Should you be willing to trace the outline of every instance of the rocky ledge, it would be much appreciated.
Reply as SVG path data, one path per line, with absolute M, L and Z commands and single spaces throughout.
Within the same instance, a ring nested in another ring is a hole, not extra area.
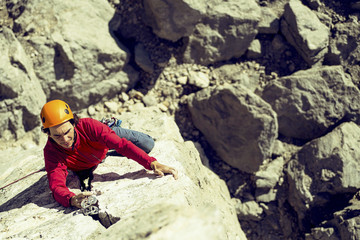
M 48 187 L 46 172 L 39 172 L 28 177 L 1 190 L 0 205 L 0 239 L 97 239 L 101 238 L 114 239 L 245 239 L 236 215 L 235 207 L 225 183 L 216 175 L 201 163 L 206 160 L 204 155 L 199 155 L 197 148 L 192 142 L 183 140 L 174 121 L 163 113 L 152 109 L 144 109 L 140 112 L 121 115 L 123 127 L 127 127 L 148 133 L 156 139 L 156 144 L 150 155 L 156 157 L 160 162 L 175 167 L 179 173 L 178 181 L 169 175 L 160 178 L 145 169 L 136 162 L 120 156 L 108 156 L 105 161 L 97 168 L 93 182 L 93 191 L 99 202 L 100 214 L 100 220 L 81 214 L 77 209 L 61 207 L 52 197 Z M 32 148 L 27 151 L 13 152 L 1 160 L 1 164 L 7 164 L 9 157 L 13 160 L 12 166 L 0 175 L 1 182 L 5 184 L 12 182 L 29 173 L 41 169 L 44 165 L 41 148 Z M 78 180 L 71 172 L 68 178 L 68 187 L 76 193 L 80 192 Z

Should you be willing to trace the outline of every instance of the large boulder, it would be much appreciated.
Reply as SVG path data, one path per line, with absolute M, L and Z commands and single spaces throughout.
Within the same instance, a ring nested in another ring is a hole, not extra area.
M 276 114 L 271 108 L 271 106 L 251 91 L 240 85 L 225 85 L 223 86 L 207 88 L 189 96 L 189 108 L 195 126 L 203 133 L 206 139 L 224 161 L 240 170 L 251 173 L 256 172 L 265 159 L 271 156 L 273 146 L 274 142 L 277 137 L 278 127 L 276 118 Z
M 290 0 L 288 4 L 285 5 L 284 17 L 281 23 L 281 31 L 285 36 L 289 43 L 293 45 L 297 51 L 310 66 L 316 63 L 322 63 L 324 56 L 328 51 L 329 39 L 329 29 L 323 24 L 312 10 L 302 4 L 302 2 L 298 0 Z
M 347 202 L 344 194 L 349 193 L 354 194 L 360 187 L 360 171 L 359 167 L 360 161 L 360 151 L 357 144 L 360 140 L 360 127 L 352 122 L 342 124 L 328 134 L 320 138 L 313 140 L 305 145 L 287 165 L 286 172 L 287 172 L 289 187 L 289 202 L 293 207 L 297 213 L 301 225 L 304 224 L 310 225 L 308 218 L 311 210 L 317 207 L 325 206 L 333 200 L 333 205 L 341 206 L 343 201 Z M 335 196 L 342 195 L 342 199 L 336 200 Z M 317 216 L 318 219 L 325 216 Z M 313 220 L 317 218 L 313 217 Z
M 266 86 L 262 94 L 262 98 L 272 106 L 278 117 L 279 129 L 279 133 L 287 137 L 299 139 L 310 140 L 328 133 L 329 129 L 352 115 L 356 116 L 360 108 L 360 93 L 358 89 L 344 72 L 342 66 L 326 66 L 319 68 L 314 68 L 307 70 L 297 72 L 289 76 L 282 77 L 272 82 Z
M 174 1 L 162 0 L 145 0 L 144 5 L 146 16 L 146 24 L 150 25 L 154 33 L 161 38 L 175 42 L 185 37 L 186 46 L 183 56 L 183 60 L 188 63 L 197 63 L 205 65 L 224 60 L 228 60 L 234 57 L 239 57 L 244 54 L 257 33 L 257 26 L 261 18 L 261 12 L 260 8 L 254 0 L 248 1 L 244 0 L 230 1 L 219 1 L 215 0 L 209 1 L 200 1 L 178 0 Z
M 39 114 L 42 106 L 45 102 L 46 98 L 39 81 L 35 75 L 31 60 L 29 58 L 26 54 L 23 48 L 11 30 L 5 27 L 0 32 L 0 137 L 7 141 L 13 138 L 13 134 L 18 139 L 24 136 L 25 132 L 32 130 L 40 124 Z
M 103 225 L 106 219 L 101 217 L 99 222 L 90 217 L 81 215 L 74 209 L 62 207 L 51 197 L 45 172 L 39 172 L 2 190 L 0 204 L 0 216 L 2 223 L 0 229 L 0 238 L 61 239 L 96 239 L 100 238 L 113 239 L 216 239 L 246 239 L 237 219 L 235 209 L 224 181 L 202 165 L 200 155 L 192 142 L 184 142 L 173 119 L 155 109 L 142 109 L 138 112 L 122 114 L 119 118 L 123 120 L 122 126 L 147 133 L 156 139 L 155 147 L 150 154 L 166 165 L 175 167 L 179 173 L 179 179 L 175 181 L 171 175 L 160 178 L 149 172 L 136 162 L 120 156 L 110 156 L 96 169 L 93 184 L 93 188 L 97 195 L 101 211 L 111 224 Z M 7 184 L 29 173 L 41 168 L 44 164 L 41 149 L 37 148 L 12 154 L 13 165 L 0 173 L 0 179 L 3 184 Z M 68 186 L 76 193 L 80 192 L 77 178 L 71 172 L 68 177 Z M 0 158 L 7 162 L 8 158 Z M 116 223 L 115 218 L 121 218 Z
M 128 74 L 125 68 L 129 58 L 127 51 L 117 40 L 112 37 L 109 23 L 115 11 L 106 0 L 92 0 L 83 2 L 67 0 L 63 1 L 51 0 L 52 1 L 37 0 L 27 2 L 22 13 L 15 21 L 19 37 L 26 48 L 28 54 L 32 56 L 35 72 L 40 81 L 48 99 L 58 98 L 65 95 L 74 109 L 79 109 L 94 103 L 105 97 L 113 97 L 120 91 L 126 90 L 136 82 L 136 75 Z
M 343 65 L 346 70 L 351 74 L 354 82 L 358 87 L 360 84 L 360 68 L 359 64 L 353 64 L 359 62 L 360 62 L 360 45 L 358 39 L 359 34 L 360 36 L 360 30 L 359 25 L 357 21 L 349 21 L 345 22 L 340 22 L 334 25 L 335 32 L 334 37 L 330 39 L 329 51 L 326 56 L 326 60 L 329 64 L 338 65 L 338 64 Z
M 150 25 L 153 31 L 156 35 L 160 37 L 174 42 L 178 40 L 183 37 L 191 35 L 193 31 L 195 26 L 200 20 L 203 14 L 206 10 L 206 4 L 204 0 L 195 1 L 187 0 L 145 0 L 144 3 L 145 12 L 147 17 L 146 23 Z
M 258 87 L 261 83 L 260 82 L 260 75 L 259 71 L 253 70 L 243 71 L 245 70 L 238 66 L 240 65 L 232 64 L 226 64 L 212 70 L 213 76 L 212 76 L 215 80 L 216 82 L 220 83 L 225 81 L 231 83 L 235 85 L 241 85 L 254 92 Z
M 258 25 L 258 30 L 260 34 L 277 34 L 279 30 L 280 26 L 280 22 L 279 18 L 276 14 L 271 8 L 267 7 L 261 7 L 261 20 Z
M 345 208 L 335 212 L 330 220 L 324 222 L 323 226 L 314 228 L 310 231 L 312 232 L 306 234 L 306 240 L 310 240 L 327 239 L 331 240 L 352 239 L 357 239 L 360 235 L 360 217 L 359 215 L 360 203 L 359 199 L 354 198 L 348 202 L 350 202 L 349 206 L 345 207 Z
M 196 25 L 193 34 L 189 36 L 189 40 L 184 53 L 184 62 L 197 63 L 205 65 L 242 56 L 246 51 L 250 44 L 257 34 L 257 26 L 261 18 L 261 12 L 260 8 L 254 0 L 238 0 L 236 1 L 208 1 L 207 4 L 208 5 L 206 14 L 202 18 L 201 22 Z

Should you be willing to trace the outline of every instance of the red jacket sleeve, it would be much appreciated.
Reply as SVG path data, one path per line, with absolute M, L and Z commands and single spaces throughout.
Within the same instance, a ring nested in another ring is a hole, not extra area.
M 104 124 L 96 120 L 92 119 L 88 119 L 88 126 L 85 126 L 92 129 L 88 129 L 92 134 L 93 140 L 101 142 L 105 145 L 110 149 L 114 149 L 120 154 L 134 160 L 140 164 L 145 168 L 151 170 L 150 163 L 157 160 L 153 157 L 151 157 L 144 151 L 131 142 L 124 138 L 120 138 L 114 131 Z
M 48 182 L 49 180 L 49 186 L 55 200 L 65 207 L 69 207 L 70 205 L 69 201 L 71 197 L 75 195 L 76 194 L 72 192 L 67 188 L 66 183 L 66 178 L 68 174 L 67 169 L 67 167 L 62 163 L 55 159 L 53 154 L 45 149 L 44 152 L 45 164 L 45 168 L 47 172 Z

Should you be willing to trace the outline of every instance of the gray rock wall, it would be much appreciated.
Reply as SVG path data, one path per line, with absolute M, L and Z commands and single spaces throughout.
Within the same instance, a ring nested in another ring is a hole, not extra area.
M 27 37 L 21 39 L 27 46 L 28 53 L 31 57 L 37 77 L 45 92 L 48 99 L 60 98 L 66 94 L 69 103 L 77 110 L 100 100 L 104 97 L 114 97 L 117 92 L 125 90 L 134 85 L 137 78 L 129 77 L 124 68 L 128 61 L 129 56 L 127 50 L 122 44 L 112 37 L 108 24 L 114 14 L 114 9 L 105 1 L 97 0 L 84 2 L 64 1 L 39 1 L 29 2 L 23 12 L 15 21 L 18 31 Z
M 264 161 L 271 156 L 273 144 L 277 136 L 278 128 L 276 118 L 276 114 L 267 103 L 247 89 L 240 86 L 225 86 L 216 88 L 207 88 L 189 97 L 189 108 L 195 125 L 199 130 L 203 132 L 211 145 L 217 152 L 221 158 L 232 166 L 237 168 L 243 171 L 252 173 L 257 171 Z
M 289 1 L 220 1 L 94 0 L 82 2 L 76 1 L 9 1 L 0 2 L 0 146 L 3 155 L 15 147 L 18 154 L 8 155 L 0 165 L 0 171 L 8 183 L 27 171 L 10 159 L 21 159 L 24 150 L 44 143 L 44 136 L 40 135 L 38 115 L 45 101 L 61 98 L 70 104 L 75 112 L 100 119 L 106 115 L 117 116 L 126 112 L 134 113 L 150 106 L 168 114 L 176 120 L 183 138 L 203 147 L 201 160 L 226 183 L 233 201 L 218 201 L 222 213 L 231 205 L 231 222 L 235 212 L 247 239 L 356 239 L 359 227 L 357 223 L 359 178 L 355 177 L 358 167 L 357 138 L 359 119 L 359 26 L 358 3 L 354 1 L 293 0 Z M 204 198 L 211 199 L 210 195 L 228 195 L 225 185 L 208 189 L 213 177 L 198 177 L 192 162 L 182 162 L 189 192 L 181 188 L 178 196 L 184 211 L 180 213 L 178 205 L 166 204 L 178 215 L 165 218 L 155 226 L 162 230 L 151 235 L 159 238 L 167 234 L 184 219 L 190 219 L 181 229 L 190 227 L 192 221 L 200 223 L 196 227 L 220 239 L 225 233 L 230 240 L 234 235 L 244 237 L 238 227 L 224 220 L 226 226 L 216 229 L 208 229 L 224 217 L 217 211 L 195 206 L 204 205 Z M 53 213 L 53 201 L 47 191 L 45 178 L 35 175 L 29 190 L 18 188 L 2 195 L 5 203 L 1 207 L 14 206 L 1 213 L 5 216 L 27 212 L 30 219 L 41 211 L 35 205 L 52 206 L 44 215 L 69 221 L 60 229 L 71 229 L 77 220 L 65 212 Z M 160 142 L 160 146 L 171 149 L 186 148 L 189 152 L 177 158 L 198 158 L 196 149 L 178 139 Z M 157 204 L 126 213 L 147 218 L 156 212 L 167 212 Z M 162 139 L 155 130 L 157 123 L 166 130 L 156 130 L 165 133 L 174 127 L 163 124 L 149 119 L 152 125 L 144 130 Z M 32 229 L 24 235 L 17 232 L 18 225 L 10 220 L 11 231 L 5 234 L 34 237 L 39 231 Z M 125 229 L 121 227 L 111 233 L 98 230 L 84 235 L 95 238 L 99 233 L 114 236 Z M 189 196 L 194 192 L 195 197 L 185 205 L 180 195 Z M 25 169 L 36 169 L 32 162 L 24 160 Z M 139 228 L 137 236 L 146 236 L 147 228 Z M 140 221 L 128 219 L 125 224 L 129 227 Z M 206 186 L 206 191 L 198 191 L 197 185 Z M 131 185 L 127 190 L 130 194 L 132 189 L 138 187 Z M 16 200 L 20 200 L 27 205 L 17 205 Z M 60 230 L 55 227 L 51 236 Z M 196 234 L 192 227 L 188 234 Z M 125 237 L 135 238 L 130 232 Z M 7 178 L 11 171 L 14 178 Z M 154 200 L 157 196 L 151 195 L 149 199 Z M 101 201 L 106 202 L 106 193 Z M 90 226 L 99 225 L 91 221 Z M 195 169 L 201 171 L 200 164 Z M 137 121 L 145 120 L 134 117 Z
M 42 88 L 34 72 L 33 66 L 29 57 L 25 52 L 22 46 L 10 29 L 4 28 L 0 34 L 0 49 L 1 53 L 0 62 L 0 71 L 1 75 L 0 86 L 0 137 L 6 140 L 11 140 L 13 137 L 20 138 L 24 136 L 25 132 L 39 126 L 40 120 L 38 116 L 39 110 L 46 101 L 46 97 Z

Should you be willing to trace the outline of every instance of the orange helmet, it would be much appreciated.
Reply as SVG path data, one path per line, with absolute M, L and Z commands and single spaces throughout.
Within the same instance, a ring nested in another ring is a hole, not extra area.
M 59 100 L 52 100 L 54 101 L 47 102 L 43 107 L 40 114 L 40 117 L 44 128 L 47 128 L 55 126 L 74 118 L 73 114 L 68 104 L 63 101 Z

